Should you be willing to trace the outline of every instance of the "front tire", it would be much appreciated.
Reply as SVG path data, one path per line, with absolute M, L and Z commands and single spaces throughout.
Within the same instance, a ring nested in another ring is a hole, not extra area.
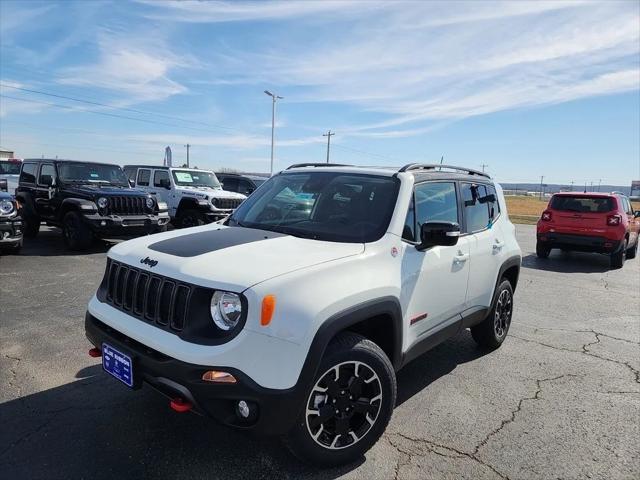
M 91 246 L 93 239 L 92 233 L 88 226 L 84 223 L 78 213 L 73 211 L 66 214 L 63 219 L 63 237 L 68 248 L 72 250 L 86 250 Z
M 296 424 L 286 437 L 285 442 L 294 455 L 302 460 L 323 466 L 334 466 L 351 462 L 359 458 L 373 446 L 383 433 L 391 417 L 396 400 L 397 391 L 395 373 L 391 362 L 378 345 L 360 335 L 344 332 L 334 339 L 327 348 L 313 385 L 305 395 L 305 403 Z
M 192 209 L 188 209 L 181 212 L 178 223 L 181 228 L 188 228 L 192 227 L 199 226 L 206 224 L 206 216 L 198 210 Z
M 637 238 L 634 246 L 627 249 L 626 254 L 626 258 L 628 259 L 632 259 L 636 257 L 638 250 L 638 245 L 640 242 L 640 236 L 637 237 Z
M 473 338 L 479 346 L 489 349 L 494 349 L 499 348 L 506 338 L 511 322 L 513 310 L 513 290 L 509 280 L 503 279 L 498 287 L 495 298 L 494 304 L 489 314 L 485 320 L 479 324 L 471 328 L 471 333 Z
M 34 238 L 38 235 L 40 227 L 41 221 L 39 217 L 33 214 L 24 214 L 23 217 L 23 236 L 26 238 Z

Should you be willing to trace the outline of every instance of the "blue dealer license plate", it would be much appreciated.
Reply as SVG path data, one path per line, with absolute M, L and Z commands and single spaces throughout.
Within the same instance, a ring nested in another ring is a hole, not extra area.
M 121 381 L 129 387 L 133 387 L 133 367 L 131 358 L 127 355 L 104 343 L 102 345 L 102 359 L 103 369 L 110 374 Z

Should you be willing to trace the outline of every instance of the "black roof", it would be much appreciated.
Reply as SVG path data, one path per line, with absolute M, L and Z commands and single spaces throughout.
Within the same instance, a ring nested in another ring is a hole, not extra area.
M 24 159 L 23 163 L 29 162 L 30 163 L 67 163 L 88 164 L 86 163 L 102 165 L 119 166 L 117 163 L 99 162 L 78 160 L 60 159 L 36 158 L 31 158 L 29 159 Z

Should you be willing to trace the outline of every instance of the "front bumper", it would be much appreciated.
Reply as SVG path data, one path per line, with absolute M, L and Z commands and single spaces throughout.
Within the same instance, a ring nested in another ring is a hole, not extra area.
M 104 342 L 131 356 L 133 364 L 134 388 L 139 388 L 146 383 L 171 399 L 180 398 L 188 401 L 193 405 L 196 412 L 212 418 L 225 425 L 249 431 L 258 435 L 282 435 L 289 431 L 293 425 L 303 402 L 304 389 L 293 387 L 289 389 L 272 389 L 261 387 L 247 375 L 237 369 L 223 366 L 204 366 L 187 363 L 165 355 L 138 342 L 108 326 L 87 312 L 85 318 L 86 336 L 95 347 L 101 349 Z M 208 370 L 225 371 L 231 373 L 238 381 L 234 384 L 219 384 L 202 381 L 202 374 Z M 254 407 L 255 416 L 248 420 L 243 420 L 236 412 L 236 407 L 239 400 L 244 400 Z
M 538 242 L 550 248 L 559 248 L 563 249 L 587 252 L 604 253 L 608 254 L 616 252 L 623 247 L 622 241 L 613 240 L 602 236 L 595 236 L 568 234 L 553 232 L 538 233 L 537 238 Z
M 22 220 L 20 216 L 15 216 L 11 218 L 0 217 L 0 246 L 12 246 L 17 244 L 23 239 L 22 226 Z
M 84 220 L 88 223 L 92 231 L 98 236 L 113 238 L 126 238 L 163 231 L 170 219 L 168 212 L 161 212 L 157 214 L 119 216 L 121 215 L 101 215 L 97 213 L 83 216 Z

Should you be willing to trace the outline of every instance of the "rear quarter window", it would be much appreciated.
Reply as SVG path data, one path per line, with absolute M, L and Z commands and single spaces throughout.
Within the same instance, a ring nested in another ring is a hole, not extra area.
M 609 197 L 594 197 L 561 195 L 563 196 L 555 196 L 552 198 L 550 207 L 554 210 L 563 211 L 567 211 L 585 213 L 604 213 L 614 210 L 616 206 L 613 198 Z

